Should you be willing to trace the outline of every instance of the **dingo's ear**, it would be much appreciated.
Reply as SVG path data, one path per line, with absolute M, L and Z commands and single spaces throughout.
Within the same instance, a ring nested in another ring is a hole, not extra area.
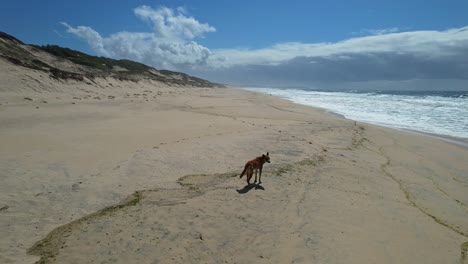
M 269 152 L 267 152 L 266 156 L 269 156 Z

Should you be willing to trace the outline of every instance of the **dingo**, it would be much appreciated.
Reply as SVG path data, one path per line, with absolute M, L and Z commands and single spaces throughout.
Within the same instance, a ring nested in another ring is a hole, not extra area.
M 245 173 L 247 176 L 247 182 L 250 186 L 250 179 L 252 178 L 254 171 L 255 173 L 255 179 L 254 183 L 257 183 L 257 176 L 257 171 L 259 171 L 259 181 L 258 183 L 261 184 L 261 179 L 263 164 L 266 162 L 270 163 L 270 159 L 268 151 L 267 154 L 261 154 L 263 155 L 247 162 L 240 176 L 241 179 Z

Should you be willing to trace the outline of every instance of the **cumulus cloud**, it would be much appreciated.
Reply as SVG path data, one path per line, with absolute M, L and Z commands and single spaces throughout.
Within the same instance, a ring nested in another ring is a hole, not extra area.
M 86 41 L 91 47 L 95 52 L 104 56 L 110 56 L 104 48 L 103 39 L 98 32 L 89 27 L 83 26 L 79 26 L 75 28 L 72 27 L 65 22 L 61 22 L 62 26 L 63 25 L 67 28 L 67 32 L 73 34 Z
M 185 14 L 185 9 L 179 8 L 175 11 L 172 9 L 165 7 L 161 7 L 158 9 L 154 9 L 148 6 L 140 6 L 135 9 L 134 12 L 139 18 L 149 21 L 153 26 L 154 32 L 156 36 L 166 39 L 179 40 L 190 40 L 201 36 L 205 33 L 212 32 L 216 32 L 215 28 L 205 23 L 200 23 L 192 17 L 187 17 Z
M 201 23 L 192 17 L 186 15 L 186 11 L 182 8 L 173 9 L 162 7 L 155 9 L 148 6 L 140 6 L 134 9 L 135 15 L 139 18 L 150 23 L 153 30 L 150 32 L 118 32 L 106 37 L 102 36 L 91 27 L 83 26 L 74 27 L 64 22 L 60 23 L 65 26 L 68 32 L 86 41 L 89 45 L 98 55 L 122 59 L 122 58 L 134 60 L 160 68 L 171 69 L 188 68 L 194 65 L 204 65 L 211 53 L 209 49 L 192 40 L 198 37 L 203 37 L 204 33 L 214 32 L 215 28 L 205 23 Z

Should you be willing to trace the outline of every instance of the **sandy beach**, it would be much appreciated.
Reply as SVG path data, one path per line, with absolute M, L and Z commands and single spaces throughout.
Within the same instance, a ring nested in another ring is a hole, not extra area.
M 230 88 L 203 88 L 168 86 L 154 81 L 124 82 L 109 78 L 96 79 L 93 83 L 53 80 L 41 72 L 12 65 L 0 59 L 0 263 L 168 263 L 468 263 L 468 148 L 436 138 L 354 122 L 313 108 L 294 104 L 276 97 Z M 271 164 L 265 164 L 261 185 L 248 185 L 239 176 L 246 161 L 270 152 Z

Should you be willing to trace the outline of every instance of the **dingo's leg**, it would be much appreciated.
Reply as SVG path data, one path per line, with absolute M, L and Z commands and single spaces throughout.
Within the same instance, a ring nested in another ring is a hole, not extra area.
M 247 181 L 248 185 L 250 185 L 250 181 L 253 175 L 253 170 L 249 168 L 249 170 L 247 172 Z

